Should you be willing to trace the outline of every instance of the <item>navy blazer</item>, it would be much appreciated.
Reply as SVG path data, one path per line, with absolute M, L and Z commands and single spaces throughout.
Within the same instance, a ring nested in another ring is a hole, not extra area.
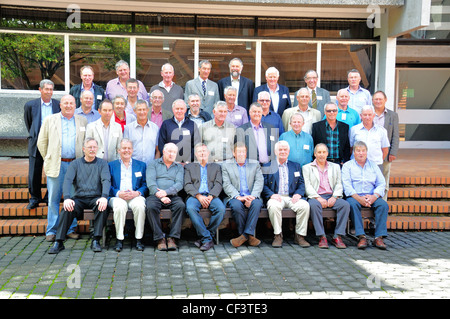
M 294 194 L 298 194 L 304 197 L 305 191 L 305 187 L 304 180 L 302 174 L 302 168 L 300 164 L 292 161 L 287 161 L 288 171 L 289 195 L 291 198 Z M 262 195 L 265 201 L 268 201 L 273 194 L 278 194 L 279 188 L 279 170 L 272 174 L 264 174 L 264 185 Z
M 239 91 L 237 95 L 237 104 L 242 107 L 244 107 L 248 111 L 250 106 L 252 102 L 254 87 L 253 81 L 245 77 L 240 76 L 239 87 Z M 225 101 L 224 95 L 224 91 L 226 87 L 231 86 L 231 75 L 221 79 L 217 83 L 219 88 L 219 92 L 220 100 Z
M 285 109 L 292 107 L 289 90 L 286 86 L 278 84 L 279 88 L 278 92 L 279 96 L 279 104 L 277 112 L 280 116 L 281 118 Z M 253 102 L 256 102 L 258 100 L 258 96 L 259 92 L 264 91 L 270 92 L 269 87 L 268 89 L 267 83 L 255 88 L 253 95 Z M 273 104 L 271 100 L 270 108 L 273 112 L 274 111 Z
M 139 191 L 143 197 L 147 197 L 149 192 L 147 187 L 146 178 L 146 164 L 143 162 L 132 158 L 132 185 L 133 191 Z M 109 168 L 111 176 L 110 197 L 115 197 L 117 193 L 120 189 L 121 175 L 121 165 L 120 160 L 115 160 L 108 163 Z
M 98 111 L 98 107 L 101 102 L 106 98 L 104 89 L 100 86 L 94 83 L 93 82 L 94 88 L 94 101 L 93 108 Z M 75 97 L 76 105 L 77 108 L 81 106 L 80 96 L 81 94 L 81 84 L 78 84 L 71 87 L 69 94 Z
M 27 130 L 29 134 L 28 138 L 28 152 L 30 156 L 36 157 L 37 151 L 37 141 L 41 126 L 41 97 L 27 102 L 24 107 L 24 119 Z M 60 102 L 55 99 L 51 99 L 52 103 L 52 113 L 54 114 L 60 112 Z

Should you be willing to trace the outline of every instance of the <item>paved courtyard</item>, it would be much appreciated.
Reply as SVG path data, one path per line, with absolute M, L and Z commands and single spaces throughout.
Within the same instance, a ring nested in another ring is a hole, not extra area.
M 398 299 L 421 298 L 450 298 L 450 232 L 391 232 L 386 240 L 389 250 L 383 251 L 370 247 L 363 251 L 356 249 L 354 241 L 346 236 L 344 240 L 349 247 L 342 251 L 332 246 L 327 250 L 318 249 L 316 237 L 307 237 L 313 246 L 305 249 L 293 244 L 291 239 L 280 249 L 271 248 L 271 238 L 265 237 L 260 247 L 232 247 L 226 238 L 222 238 L 221 243 L 205 253 L 198 250 L 193 244 L 193 240 L 180 240 L 179 250 L 174 252 L 160 252 L 148 244 L 144 252 L 138 252 L 128 243 L 123 251 L 118 253 L 113 250 L 114 241 L 100 253 L 93 253 L 90 248 L 90 241 L 87 235 L 77 241 L 68 239 L 65 243 L 66 249 L 57 255 L 47 254 L 50 244 L 44 240 L 44 236 L 34 237 L 0 237 L 0 299 L 49 299 L 53 298 L 100 299 L 115 298 L 186 299 L 295 299 L 299 298 L 318 299 Z

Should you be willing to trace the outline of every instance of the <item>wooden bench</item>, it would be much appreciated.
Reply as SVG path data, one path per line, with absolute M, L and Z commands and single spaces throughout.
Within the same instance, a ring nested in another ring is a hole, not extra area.
M 336 215 L 336 211 L 330 208 L 327 208 L 322 211 L 323 218 L 330 219 L 330 218 L 335 219 L 337 214 Z M 367 219 L 374 218 L 374 214 L 372 209 L 368 208 L 362 208 L 361 213 L 363 219 Z M 295 218 L 296 216 L 295 212 L 287 208 L 282 210 L 282 218 Z M 160 215 L 161 219 L 166 220 L 171 219 L 171 213 L 170 209 L 162 209 Z M 84 220 L 88 220 L 90 221 L 94 220 L 94 214 L 93 210 L 87 209 L 84 212 Z M 203 219 L 208 219 L 212 216 L 208 209 L 201 209 L 199 212 Z M 262 208 L 260 213 L 259 218 L 269 218 L 269 216 L 267 208 Z M 224 219 L 228 218 L 232 218 L 231 208 L 227 208 L 224 215 Z M 133 215 L 131 209 L 129 209 L 126 216 L 126 220 L 133 220 Z M 357 238 L 355 236 L 350 234 L 350 218 L 347 224 L 347 234 L 353 238 Z M 216 239 L 218 245 L 219 243 L 219 229 L 217 229 L 216 234 Z M 111 212 L 108 216 L 107 220 L 113 220 L 113 215 Z M 103 238 L 105 241 L 105 228 L 103 231 Z M 186 213 L 185 218 L 189 218 Z

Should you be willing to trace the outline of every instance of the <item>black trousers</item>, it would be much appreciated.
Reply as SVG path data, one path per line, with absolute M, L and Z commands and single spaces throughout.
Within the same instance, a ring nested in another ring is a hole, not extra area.
M 38 150 L 36 153 L 36 157 L 32 156 L 29 156 L 29 163 L 28 184 L 28 188 L 30 196 L 30 202 L 40 202 L 42 199 L 41 189 L 42 187 L 42 182 L 43 159 Z
M 167 204 L 162 203 L 160 199 L 154 195 L 150 195 L 146 200 L 146 214 L 151 227 L 153 232 L 153 240 L 157 241 L 165 237 L 161 224 L 160 211 L 164 208 L 168 208 L 172 211 L 171 223 L 171 227 L 170 232 L 168 237 L 176 238 L 179 239 L 181 234 L 181 227 L 183 222 L 183 218 L 185 213 L 185 204 L 183 200 L 180 196 L 167 196 L 171 199 L 171 203 L 166 205 Z
M 99 211 L 96 202 L 100 197 L 87 197 L 85 198 L 73 198 L 75 205 L 74 210 L 70 212 L 63 209 L 60 214 L 58 227 L 56 235 L 56 240 L 61 241 L 65 240 L 65 237 L 70 226 L 75 218 L 78 220 L 82 220 L 83 218 L 84 209 L 92 209 L 94 212 L 94 238 L 99 239 L 102 237 L 103 229 L 107 219 L 109 211 L 108 207 L 102 212 Z

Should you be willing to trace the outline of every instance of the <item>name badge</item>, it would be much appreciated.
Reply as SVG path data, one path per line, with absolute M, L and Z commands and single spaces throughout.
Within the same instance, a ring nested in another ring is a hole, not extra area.
M 242 119 L 242 115 L 238 114 L 239 115 L 235 115 L 235 119 L 237 120 L 241 120 Z
M 287 98 L 287 94 L 283 94 L 282 98 L 285 99 Z
M 294 173 L 295 178 L 296 177 L 300 177 L 300 173 L 297 171 L 295 172 Z
M 226 143 L 227 141 L 228 143 L 228 139 L 229 138 L 226 137 L 222 138 L 222 142 Z
M 270 137 L 270 141 L 275 141 L 275 140 L 274 136 L 270 136 L 269 139 Z
M 342 113 L 341 119 L 344 121 L 346 120 L 346 113 Z
M 183 135 L 190 135 L 190 131 L 188 130 L 183 130 Z
M 318 101 L 322 101 L 323 99 L 323 97 L 321 96 L 316 96 L 316 98 Z
M 309 150 L 310 149 L 309 145 L 304 145 L 303 148 L 305 150 Z
M 86 131 L 86 128 L 85 127 L 81 127 L 78 129 L 82 132 Z
M 138 171 L 139 172 L 135 172 L 135 176 L 138 177 L 142 177 L 142 173 Z
M 97 100 L 102 100 L 103 99 L 102 95 L 97 95 Z
M 215 95 L 214 91 L 208 91 L 208 95 L 210 96 L 214 96 Z
M 119 134 L 118 133 L 114 133 L 113 136 L 113 137 L 118 138 L 119 136 Z

